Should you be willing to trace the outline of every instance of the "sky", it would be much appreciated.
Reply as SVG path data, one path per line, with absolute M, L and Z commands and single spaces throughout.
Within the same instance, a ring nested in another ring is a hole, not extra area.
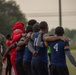
M 16 3 L 20 6 L 20 10 L 25 14 L 27 19 L 29 20 L 32 19 L 36 19 L 38 22 L 45 21 L 47 22 L 49 26 L 49 30 L 58 26 L 59 26 L 59 18 L 58 13 L 59 15 L 58 11 L 59 13 L 59 0 L 13 0 L 17 2 Z M 75 29 L 76 29 L 76 0 L 61 0 L 62 15 L 62 25 L 64 28 Z

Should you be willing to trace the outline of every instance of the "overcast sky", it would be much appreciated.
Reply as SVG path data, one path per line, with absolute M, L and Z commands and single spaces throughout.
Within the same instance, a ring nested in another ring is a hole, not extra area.
M 34 19 L 35 19 L 40 22 L 44 20 L 48 22 L 47 23 L 49 24 L 49 29 L 57 27 L 59 25 L 59 21 L 58 12 L 59 11 L 58 8 L 58 1 L 60 0 L 14 0 L 16 1 L 19 6 L 20 4 L 20 9 L 26 16 L 28 20 L 33 18 Z M 63 14 L 62 19 L 62 26 L 65 28 L 66 27 L 70 29 L 76 29 L 76 0 L 61 0 L 62 2 L 62 10 Z M 51 14 L 53 15 L 55 16 L 51 16 Z

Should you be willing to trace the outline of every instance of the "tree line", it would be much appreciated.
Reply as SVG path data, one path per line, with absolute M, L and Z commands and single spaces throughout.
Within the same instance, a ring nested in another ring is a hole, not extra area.
M 12 32 L 11 29 L 14 23 L 18 21 L 24 22 L 25 25 L 27 22 L 27 20 L 25 16 L 21 11 L 19 7 L 19 5 L 17 5 L 15 1 L 12 0 L 8 1 L 4 0 L 0 0 L 0 33 L 5 34 L 3 35 L 7 35 L 7 34 Z
M 18 21 L 21 21 L 25 23 L 23 24 L 27 24 L 27 18 L 26 20 L 25 14 L 22 13 L 19 7 L 19 5 L 17 5 L 15 1 L 11 0 L 8 1 L 4 0 L 0 0 L 0 33 L 1 33 L 5 35 L 10 34 L 8 33 L 12 33 L 12 30 L 11 29 L 14 23 Z M 67 28 L 65 28 L 65 34 L 63 34 L 67 37 L 68 37 L 74 41 L 76 41 L 76 30 L 71 30 Z M 50 33 L 54 34 L 54 29 L 53 29 L 49 31 Z

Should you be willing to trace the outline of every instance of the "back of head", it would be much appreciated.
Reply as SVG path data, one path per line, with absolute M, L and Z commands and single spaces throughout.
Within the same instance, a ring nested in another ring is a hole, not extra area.
M 28 21 L 28 25 L 31 25 L 32 26 L 38 22 L 34 19 L 32 19 Z
M 6 37 L 6 39 L 11 39 L 11 35 L 9 33 Z
M 26 28 L 26 33 L 32 32 L 33 30 L 31 25 L 28 25 Z
M 33 29 L 34 32 L 38 32 L 40 30 L 39 23 L 35 23 L 37 24 L 34 24 Z
M 63 36 L 64 32 L 64 31 L 63 27 L 59 26 L 57 28 L 56 26 L 55 33 L 57 36 Z
M 39 24 L 41 30 L 48 30 L 48 26 L 47 22 L 43 21 Z

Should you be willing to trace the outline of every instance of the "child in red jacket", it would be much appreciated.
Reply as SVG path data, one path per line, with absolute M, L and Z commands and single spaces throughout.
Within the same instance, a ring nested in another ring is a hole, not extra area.
M 12 28 L 13 32 L 11 37 L 12 39 L 12 44 L 20 39 L 23 32 L 24 33 L 25 32 L 24 25 L 22 22 L 16 22 Z M 16 48 L 14 48 L 13 50 L 12 48 L 11 57 L 11 62 L 16 75 L 18 75 L 15 64 L 16 58 Z

